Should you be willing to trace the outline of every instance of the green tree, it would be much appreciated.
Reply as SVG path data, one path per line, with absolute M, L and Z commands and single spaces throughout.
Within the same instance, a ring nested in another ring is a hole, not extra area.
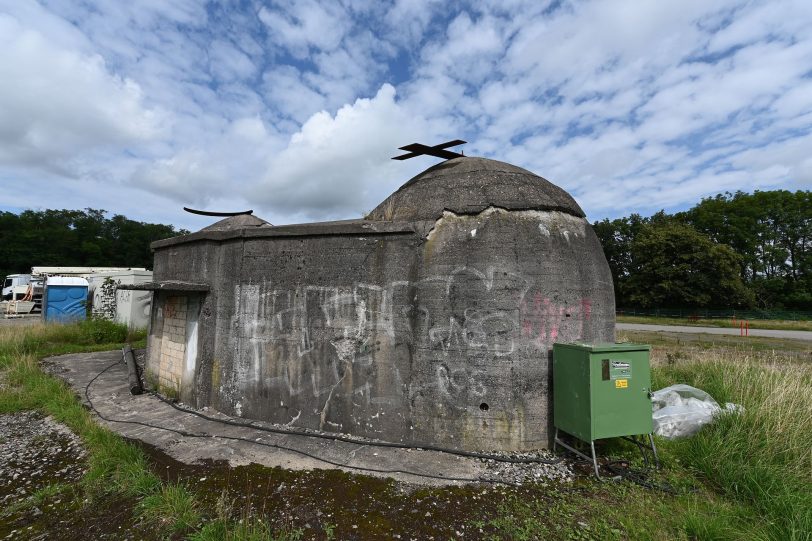
M 776 190 L 772 191 L 756 191 L 751 194 L 741 192 L 720 194 L 712 198 L 704 199 L 697 205 L 679 216 L 717 242 L 728 244 L 740 255 L 740 273 L 758 299 L 758 304 L 763 308 L 791 307 L 805 309 L 812 308 L 812 192 Z
M 615 288 L 617 306 L 622 306 L 628 303 L 625 293 L 626 289 L 626 283 L 629 278 L 632 269 L 631 246 L 639 231 L 644 227 L 648 220 L 637 214 L 632 214 L 631 216 L 612 220 L 605 219 L 592 225 L 601 243 L 610 268 Z
M 631 269 L 625 285 L 625 292 L 630 302 L 640 307 L 702 307 L 725 306 L 747 307 L 753 303 L 753 295 L 745 286 L 740 275 L 740 258 L 729 246 L 715 242 L 706 235 L 687 225 L 674 220 L 661 219 L 654 223 L 645 224 L 631 244 Z
M 0 279 L 9 274 L 29 272 L 32 266 L 85 266 L 152 267 L 151 242 L 185 233 L 168 225 L 137 222 L 118 215 L 108 219 L 104 210 L 91 209 L 79 210 L 49 210 L 40 211 L 24 211 L 18 215 L 10 212 L 0 212 Z

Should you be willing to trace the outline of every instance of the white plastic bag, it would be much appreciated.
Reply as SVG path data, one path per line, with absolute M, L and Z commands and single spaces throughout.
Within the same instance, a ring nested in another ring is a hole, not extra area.
M 667 439 L 673 439 L 692 435 L 699 431 L 701 427 L 711 422 L 715 416 L 723 412 L 740 412 L 743 408 L 739 405 L 728 403 L 724 409 L 705 391 L 685 384 L 676 384 L 657 391 L 652 394 L 652 401 L 654 428 L 654 433 Z

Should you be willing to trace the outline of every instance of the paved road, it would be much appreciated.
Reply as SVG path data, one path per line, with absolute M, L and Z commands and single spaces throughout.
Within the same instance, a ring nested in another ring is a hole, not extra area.
M 0 327 L 23 326 L 33 325 L 42 322 L 42 317 L 32 317 L 28 316 L 21 318 L 5 318 L 0 315 Z
M 700 333 L 726 335 L 740 335 L 740 329 L 736 328 L 708 327 L 683 326 L 617 323 L 615 327 L 619 330 L 648 331 L 678 332 L 687 333 Z M 777 330 L 759 329 L 753 329 L 751 328 L 749 332 L 750 336 L 794 339 L 812 341 L 812 331 Z

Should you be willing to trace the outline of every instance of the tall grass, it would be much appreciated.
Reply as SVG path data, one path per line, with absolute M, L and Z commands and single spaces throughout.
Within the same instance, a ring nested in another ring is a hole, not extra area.
M 0 397 L 0 413 L 28 410 L 38 410 L 65 424 L 79 436 L 89 451 L 89 469 L 82 482 L 91 497 L 114 491 L 134 496 L 148 494 L 160 485 L 159 479 L 149 471 L 144 455 L 138 448 L 97 424 L 77 400 L 72 390 L 63 382 L 43 372 L 39 365 L 39 357 L 53 354 L 98 349 L 120 348 L 125 339 L 143 336 L 142 332 L 134 335 L 123 325 L 101 320 L 90 320 L 68 325 L 52 324 L 38 324 L 26 327 L 12 327 L 0 328 L 0 376 L 4 384 Z
M 138 505 L 138 514 L 143 522 L 155 526 L 159 531 L 170 534 L 190 530 L 201 523 L 201 515 L 199 506 L 193 493 L 182 484 L 169 484 L 164 486 L 160 490 L 146 496 Z
M 668 443 L 665 449 L 680 457 L 683 464 L 694 471 L 721 494 L 749 504 L 758 514 L 772 540 L 812 540 L 812 367 L 809 363 L 787 362 L 779 354 L 767 352 L 735 353 L 717 352 L 694 353 L 692 358 L 658 366 L 654 369 L 655 389 L 680 381 L 706 390 L 720 403 L 731 402 L 744 406 L 744 413 L 723 415 L 694 437 Z
M 266 521 L 260 518 L 249 515 L 238 521 L 229 521 L 220 519 L 212 521 L 199 530 L 188 537 L 189 541 L 300 541 L 304 536 L 304 529 L 290 529 L 276 530 Z M 326 530 L 325 535 L 328 540 L 333 539 L 330 534 L 331 530 Z
M 126 342 L 136 343 L 145 341 L 146 331 L 141 329 L 130 329 L 125 325 L 101 319 L 91 319 L 69 324 L 38 323 L 27 326 L 0 327 L 0 369 L 3 362 L 8 362 L 10 355 L 34 355 L 43 356 L 82 351 L 110 349 Z

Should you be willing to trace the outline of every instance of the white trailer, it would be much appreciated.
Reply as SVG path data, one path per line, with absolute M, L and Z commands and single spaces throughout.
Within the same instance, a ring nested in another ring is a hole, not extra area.
M 0 314 L 6 317 L 22 314 L 40 313 L 45 281 L 50 277 L 56 276 L 85 278 L 89 279 L 95 275 L 108 276 L 119 276 L 118 283 L 128 284 L 145 282 L 151 280 L 152 272 L 142 267 L 89 267 L 37 266 L 32 268 L 30 274 L 15 274 L 7 276 L 3 282 L 2 297 L 0 304 Z M 143 306 L 135 309 L 126 308 L 120 317 L 116 310 L 115 288 L 113 288 L 113 299 L 110 303 L 113 307 L 108 319 L 115 319 L 133 326 L 146 326 L 146 320 L 138 315 Z M 124 304 L 133 301 L 125 299 Z M 91 283 L 91 295 L 94 289 Z
M 146 271 L 146 269 L 141 267 L 133 268 L 135 267 L 64 267 L 56 266 L 52 267 L 41 266 L 37 267 L 32 267 L 32 275 L 37 276 L 64 276 L 81 277 L 86 278 L 94 274 L 113 272 L 140 271 Z

